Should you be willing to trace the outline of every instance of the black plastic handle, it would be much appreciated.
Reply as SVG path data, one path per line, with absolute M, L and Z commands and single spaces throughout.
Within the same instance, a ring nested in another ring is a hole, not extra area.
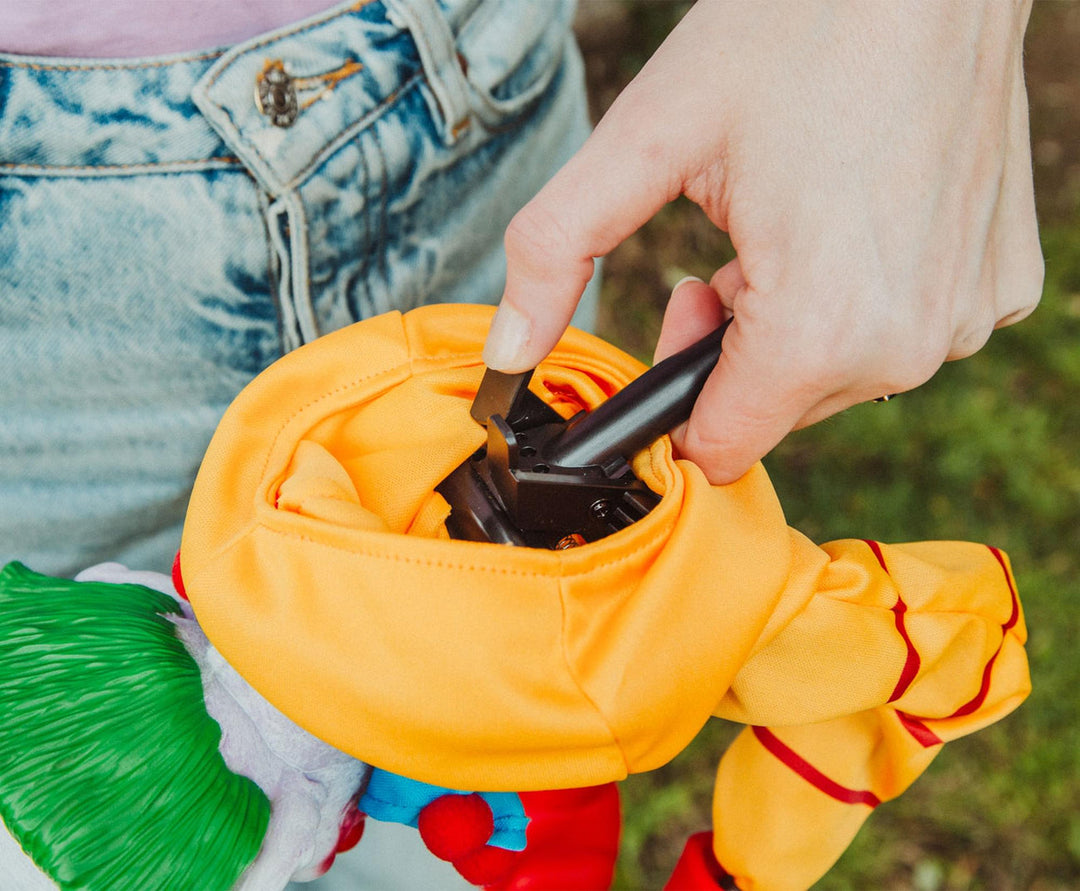
M 694 344 L 660 362 L 595 409 L 570 422 L 563 433 L 548 444 L 544 457 L 550 464 L 566 467 L 604 466 L 616 459 L 629 457 L 688 419 L 695 401 L 722 352 L 722 339 L 732 320 L 728 320 L 717 329 Z

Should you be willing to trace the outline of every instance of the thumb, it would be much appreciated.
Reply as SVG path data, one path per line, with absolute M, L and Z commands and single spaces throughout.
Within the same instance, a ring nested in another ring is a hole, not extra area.
M 512 220 L 506 232 L 507 280 L 504 295 L 489 332 L 483 356 L 486 365 L 511 374 L 531 369 L 548 354 L 565 330 L 594 270 L 594 259 L 610 252 L 679 193 L 678 178 L 659 169 L 654 155 L 651 163 L 647 160 L 648 150 L 617 101 L 578 153 L 536 195 Z

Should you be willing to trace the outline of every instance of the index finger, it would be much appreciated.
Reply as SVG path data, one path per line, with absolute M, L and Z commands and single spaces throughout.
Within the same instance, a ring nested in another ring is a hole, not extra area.
M 581 149 L 512 220 L 506 232 L 507 285 L 485 346 L 484 361 L 491 367 L 508 372 L 526 371 L 544 358 L 562 335 L 594 270 L 594 259 L 610 252 L 681 191 L 677 178 L 665 172 L 655 159 L 661 151 L 642 136 L 639 122 L 617 102 Z

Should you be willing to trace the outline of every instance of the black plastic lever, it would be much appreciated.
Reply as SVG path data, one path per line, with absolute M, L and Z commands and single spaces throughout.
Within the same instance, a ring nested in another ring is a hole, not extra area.
M 628 458 L 688 419 L 695 401 L 721 354 L 723 338 L 731 319 L 694 344 L 660 362 L 592 411 L 575 417 L 568 422 L 565 432 L 548 446 L 547 458 L 553 464 L 570 467 L 594 465 L 605 466 L 617 457 Z
M 527 388 L 532 372 L 508 376 L 488 369 L 471 407 L 473 417 L 488 428 L 488 443 L 436 487 L 452 506 L 447 528 L 453 538 L 561 549 L 596 540 L 642 519 L 660 500 L 632 471 L 629 458 L 689 417 L 694 402 L 721 353 L 723 337 L 730 320 L 702 340 L 657 364 L 591 412 L 582 412 L 566 421 Z

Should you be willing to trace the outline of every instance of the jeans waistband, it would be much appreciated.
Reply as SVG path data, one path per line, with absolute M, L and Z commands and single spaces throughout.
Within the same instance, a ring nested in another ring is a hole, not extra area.
M 272 195 L 294 188 L 325 156 L 373 120 L 416 80 L 425 79 L 432 112 L 446 141 L 453 142 L 468 114 L 467 85 L 456 44 L 459 35 L 483 0 L 356 0 L 222 51 L 147 59 L 83 60 L 0 55 L 0 170 L 33 175 L 110 175 L 202 165 L 245 166 Z

